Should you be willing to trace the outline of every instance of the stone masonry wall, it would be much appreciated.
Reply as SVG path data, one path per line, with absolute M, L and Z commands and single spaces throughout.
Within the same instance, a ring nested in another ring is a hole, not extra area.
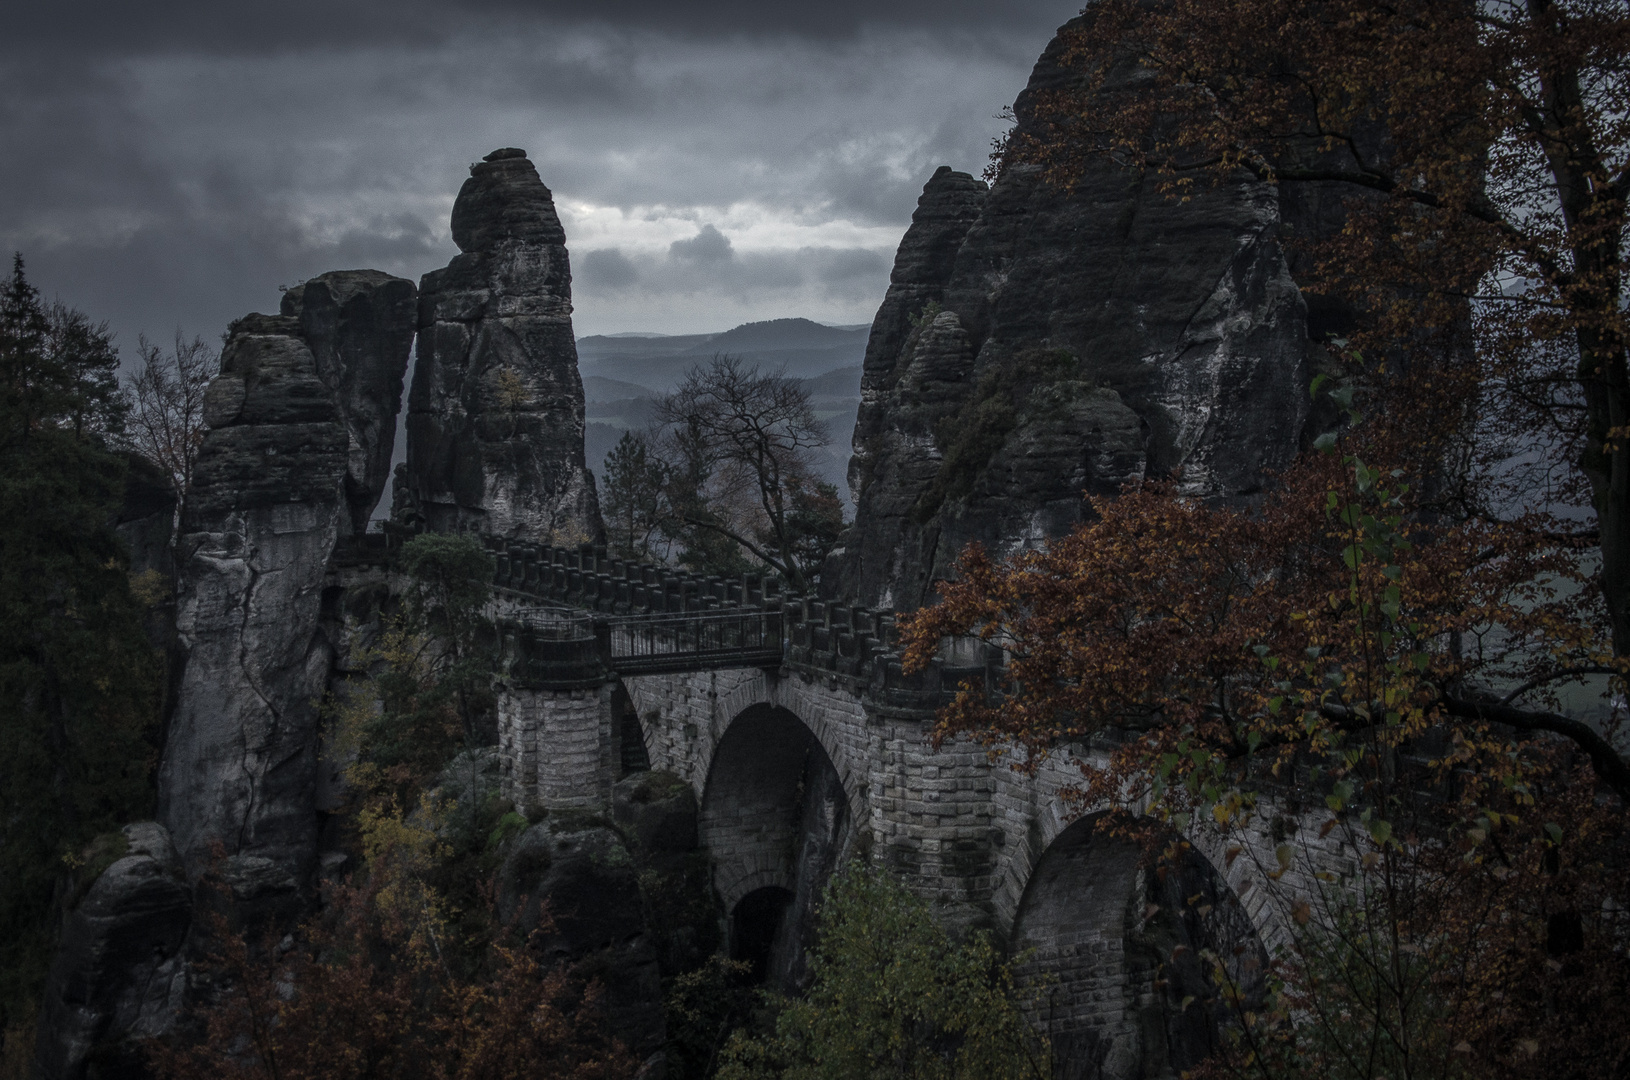
M 737 717 L 760 703 L 788 710 L 804 723 L 830 758 L 842 782 L 857 831 L 855 850 L 898 870 L 954 924 L 988 926 L 1004 934 L 1011 933 L 1032 875 L 1044 854 L 1078 815 L 1059 793 L 1082 778 L 1069 758 L 1054 755 L 1028 774 L 966 742 L 951 740 L 935 751 L 930 745 L 931 713 L 883 706 L 857 693 L 850 680 L 822 671 L 730 669 L 684 675 L 631 678 L 624 681 L 638 714 L 652 768 L 670 770 L 688 781 L 704 803 L 718 745 Z M 1290 903 L 1319 894 L 1318 874 L 1346 880 L 1356 871 L 1355 854 L 1338 829 L 1322 836 L 1322 795 L 1309 794 L 1307 807 L 1297 802 L 1293 785 L 1278 796 L 1265 798 L 1247 830 L 1224 834 L 1211 827 L 1193 827 L 1184 835 L 1236 896 L 1268 949 L 1284 942 Z M 1102 763 L 1108 748 L 1081 748 L 1076 753 Z M 1276 851 L 1285 844 L 1295 856 L 1288 870 L 1281 867 Z
M 500 693 L 497 706 L 501 765 L 501 791 L 521 808 L 603 809 L 610 806 L 610 786 L 616 774 L 610 687 L 594 687 L 578 690 L 536 690 L 511 686 Z

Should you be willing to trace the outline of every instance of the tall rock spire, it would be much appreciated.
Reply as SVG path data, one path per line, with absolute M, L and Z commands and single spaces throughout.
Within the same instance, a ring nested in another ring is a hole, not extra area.
M 1034 166 L 1008 162 L 987 193 L 972 177 L 942 169 L 927 183 L 868 342 L 850 478 L 857 500 L 856 521 L 822 570 L 822 593 L 876 607 L 911 610 L 929 601 L 970 541 L 1004 556 L 1062 534 L 1092 513 L 1084 495 L 1115 495 L 1129 480 L 1174 478 L 1185 494 L 1224 501 L 1249 499 L 1294 458 L 1306 418 L 1310 349 L 1306 309 L 1279 242 L 1284 218 L 1276 190 L 1242 173 L 1236 182 L 1197 190 L 1183 202 L 1166 197 L 1155 180 L 1105 161 L 1089 164 L 1072 188 L 1049 185 Z M 1034 115 L 1034 100 L 1070 81 L 1061 36 L 1044 51 L 1014 109 L 1021 128 L 1049 137 Z
M 550 193 L 521 149 L 499 149 L 472 167 L 452 211 L 452 235 L 461 252 L 446 268 L 424 275 L 420 290 L 418 358 L 409 399 L 406 505 L 395 508 L 399 518 L 416 514 L 434 531 L 472 530 L 566 545 L 603 536 L 595 486 L 584 460 L 584 399 L 571 320 L 570 269 L 564 234 Z
M 180 535 L 176 626 L 182 657 L 158 780 L 158 816 L 194 877 L 218 852 L 289 893 L 309 877 L 317 861 L 317 705 L 326 687 L 334 647 L 320 627 L 327 572 L 338 538 L 364 528 L 383 485 L 411 335 L 414 291 L 413 283 L 375 271 L 345 271 L 314 278 L 286 300 L 282 316 L 251 314 L 231 324 L 218 375 L 204 397 L 204 419 L 210 428 L 200 449 Z

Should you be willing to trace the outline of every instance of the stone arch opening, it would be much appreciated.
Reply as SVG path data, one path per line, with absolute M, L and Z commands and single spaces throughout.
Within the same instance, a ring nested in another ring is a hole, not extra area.
M 1152 866 L 1136 843 L 1097 831 L 1098 815 L 1073 823 L 1045 850 L 1024 890 L 1012 932 L 1013 955 L 1026 957 L 1016 970 L 1022 984 L 1035 990 L 1037 1016 L 1053 1043 L 1059 1080 L 1130 1080 L 1135 1077 L 1180 1074 L 1208 1055 L 1234 1014 L 1234 1006 L 1222 1000 L 1211 972 L 1214 957 L 1253 1004 L 1263 995 L 1268 956 L 1245 909 L 1208 859 L 1179 839 L 1170 855 Z
M 644 732 L 636 705 L 623 682 L 619 680 L 615 683 L 611 699 L 612 730 L 618 746 L 618 778 L 624 778 L 634 773 L 651 770 L 651 762 Z
M 844 856 L 854 833 L 847 795 L 835 766 L 815 735 L 792 711 L 761 703 L 743 711 L 725 733 L 714 753 L 705 786 L 699 818 L 700 839 L 712 859 L 714 884 L 725 910 L 731 912 L 732 953 L 746 949 L 765 939 L 763 982 L 786 993 L 799 992 L 808 982 L 806 951 L 812 942 L 815 906 L 830 876 Z

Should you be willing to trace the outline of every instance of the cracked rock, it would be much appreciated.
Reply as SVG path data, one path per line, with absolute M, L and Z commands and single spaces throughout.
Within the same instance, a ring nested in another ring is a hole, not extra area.
M 330 648 L 319 631 L 322 585 L 331 554 L 349 512 L 345 494 L 350 441 L 340 408 L 318 374 L 316 360 L 293 317 L 251 315 L 233 324 L 222 358 L 222 373 L 210 389 L 212 427 L 202 444 L 182 527 L 176 624 L 183 664 L 158 779 L 158 817 L 170 831 L 191 876 L 200 875 L 218 842 L 224 855 L 254 855 L 271 860 L 300 881 L 309 877 L 316 851 L 317 823 L 315 804 L 317 705 L 327 678 Z

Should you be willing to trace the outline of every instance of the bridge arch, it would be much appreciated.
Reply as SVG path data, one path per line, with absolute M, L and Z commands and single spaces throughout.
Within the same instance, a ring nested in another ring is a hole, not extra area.
M 1233 1010 L 1218 997 L 1206 957 L 1216 955 L 1250 1000 L 1262 995 L 1269 957 L 1250 915 L 1212 863 L 1191 843 L 1177 836 L 1169 857 L 1152 866 L 1137 843 L 1099 830 L 1100 813 L 1071 822 L 1046 846 L 1027 881 L 1014 920 L 1011 939 L 1019 980 L 1035 992 L 1035 1009 L 1069 1080 L 1107 1080 L 1178 1073 L 1205 1058 Z
M 762 980 L 785 990 L 799 989 L 806 980 L 805 953 L 811 941 L 814 908 L 830 876 L 848 855 L 858 831 L 850 796 L 832 758 L 815 733 L 791 710 L 762 701 L 745 708 L 727 727 L 712 754 L 701 800 L 699 840 L 711 854 L 714 887 L 730 920 L 729 936 L 733 955 L 751 964 Z

